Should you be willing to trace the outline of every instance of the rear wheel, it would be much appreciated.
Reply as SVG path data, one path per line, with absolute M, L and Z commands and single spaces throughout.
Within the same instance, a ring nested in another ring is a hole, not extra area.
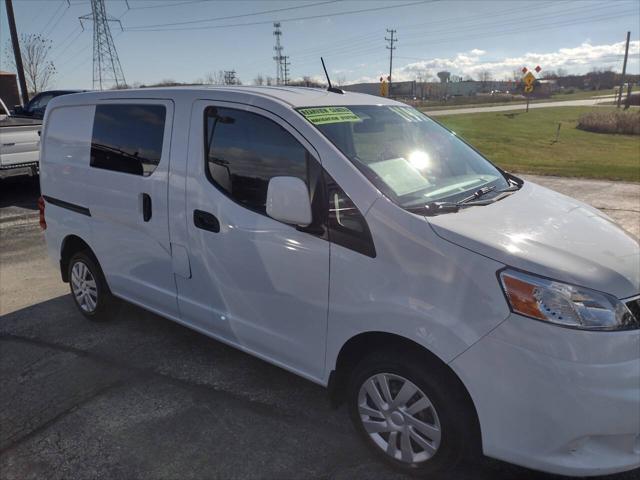
M 72 295 L 75 303 L 79 310 L 86 318 L 97 321 L 101 321 L 109 319 L 111 309 L 115 302 L 114 298 L 110 292 L 103 274 L 97 262 L 89 252 L 85 251 L 81 251 L 73 255 L 69 262 L 68 269 L 68 276 Z
M 356 367 L 351 377 L 348 394 L 349 411 L 356 428 L 376 454 L 398 469 L 410 474 L 422 475 L 451 472 L 463 457 L 472 458 L 479 451 L 478 428 L 474 410 L 463 388 L 457 379 L 441 365 L 434 365 L 421 355 L 398 354 L 381 354 L 368 356 Z

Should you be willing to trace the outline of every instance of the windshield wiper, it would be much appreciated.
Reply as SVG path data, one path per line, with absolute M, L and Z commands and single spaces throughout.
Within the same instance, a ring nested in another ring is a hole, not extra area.
M 436 201 L 427 203 L 419 206 L 407 208 L 408 211 L 425 215 L 430 216 L 446 213 L 454 213 L 467 206 L 480 205 L 486 205 L 482 202 L 474 203 L 474 201 L 491 192 L 494 191 L 499 194 L 502 193 L 513 192 L 520 189 L 520 185 L 512 185 L 512 186 L 496 191 L 495 186 L 489 187 L 484 187 L 478 190 L 471 195 L 457 202 L 442 202 Z
M 490 187 L 484 187 L 479 189 L 469 196 L 464 198 L 456 203 L 458 205 L 462 205 L 472 201 L 476 200 L 485 195 L 495 190 L 496 186 L 492 186 Z

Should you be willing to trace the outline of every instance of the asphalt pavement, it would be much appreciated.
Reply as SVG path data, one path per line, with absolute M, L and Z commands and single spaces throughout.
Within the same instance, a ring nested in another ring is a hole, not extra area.
M 516 103 L 514 104 L 491 106 L 484 106 L 478 105 L 467 108 L 458 108 L 443 110 L 426 110 L 425 113 L 429 116 L 436 116 L 453 115 L 475 113 L 496 112 L 522 110 L 526 109 L 526 103 Z M 594 105 L 606 104 L 614 100 L 614 96 L 601 96 L 588 99 L 560 101 L 538 102 L 531 102 L 528 108 L 533 109 L 559 107 L 596 106 Z
M 39 193 L 35 182 L 16 181 L 0 184 L 0 426 L 0 478 L 5 479 L 82 479 L 86 478 L 197 479 L 404 479 L 374 458 L 357 437 L 344 408 L 330 409 L 324 388 L 132 305 L 122 304 L 108 323 L 87 322 L 78 312 L 54 265 L 47 259 L 34 201 Z M 448 479 L 559 479 L 490 459 L 464 464 Z M 632 215 L 625 226 L 633 231 L 640 215 L 640 185 L 623 183 Z M 594 187 L 543 177 L 542 182 L 576 194 L 595 193 Z M 602 188 L 592 202 L 617 208 L 618 183 Z M 638 471 L 606 478 L 631 480 L 638 478 Z

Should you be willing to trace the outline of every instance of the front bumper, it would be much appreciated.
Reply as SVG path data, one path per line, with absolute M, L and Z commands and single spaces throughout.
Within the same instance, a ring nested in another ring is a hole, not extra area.
M 640 330 L 616 332 L 589 332 L 564 328 L 512 314 L 505 322 L 453 361 L 451 366 L 465 384 L 475 404 L 481 427 L 484 453 L 488 456 L 527 467 L 552 473 L 577 476 L 601 475 L 629 470 L 640 466 Z

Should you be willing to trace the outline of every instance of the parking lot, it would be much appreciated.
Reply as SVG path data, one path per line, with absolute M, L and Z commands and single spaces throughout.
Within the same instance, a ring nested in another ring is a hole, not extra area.
M 35 208 L 38 187 L 35 181 L 14 180 L 2 182 L 0 205 L 0 397 L 0 473 L 5 479 L 50 478 L 181 478 L 353 479 L 358 478 L 402 478 L 377 461 L 357 438 L 344 408 L 331 410 L 324 389 L 291 374 L 132 305 L 122 305 L 109 323 L 89 323 L 78 313 L 59 274 L 47 258 Z M 640 234 L 640 185 L 634 184 L 537 177 L 528 177 L 601 208 L 637 238 Z M 461 466 L 455 479 L 549 479 L 556 478 L 487 459 Z M 637 471 L 607 478 L 626 479 L 637 478 Z

